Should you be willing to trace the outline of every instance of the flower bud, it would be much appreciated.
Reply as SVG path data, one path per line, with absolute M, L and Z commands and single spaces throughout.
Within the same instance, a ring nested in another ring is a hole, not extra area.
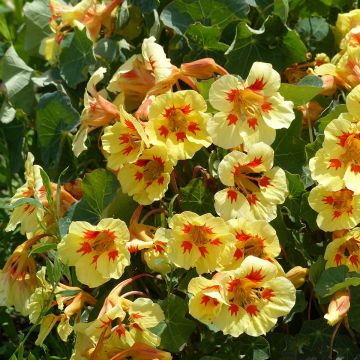
M 307 275 L 309 271 L 307 268 L 304 268 L 300 266 L 297 266 L 293 268 L 286 273 L 286 278 L 291 281 L 293 285 L 297 288 L 301 287 L 304 283 L 306 279 Z
M 214 61 L 214 59 L 210 58 L 204 58 L 189 63 L 185 63 L 181 65 L 181 70 L 183 75 L 205 80 L 211 77 L 216 73 L 223 75 L 227 74 L 228 72 Z
M 350 308 L 350 294 L 348 289 L 344 290 L 341 290 L 335 293 L 332 298 L 329 304 L 327 314 L 324 315 L 324 317 L 328 322 L 328 324 L 332 326 L 336 324 L 343 319 L 346 315 Z

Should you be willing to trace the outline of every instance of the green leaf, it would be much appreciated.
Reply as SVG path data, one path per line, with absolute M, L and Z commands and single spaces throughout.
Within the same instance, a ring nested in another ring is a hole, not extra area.
M 11 46 L 6 52 L 2 60 L 2 76 L 7 92 L 8 99 L 11 105 L 16 108 L 20 108 L 27 113 L 31 113 L 33 108 L 34 100 L 33 86 L 31 82 L 31 76 L 34 70 L 26 64 L 18 55 L 13 46 Z
M 302 174 L 302 168 L 305 162 L 305 150 L 304 150 L 306 143 L 300 136 L 302 128 L 302 117 L 300 113 L 296 111 L 296 117 L 288 129 L 283 129 L 277 130 L 276 138 L 274 143 L 271 145 L 275 152 L 274 157 L 274 163 L 284 169 L 294 174 Z
M 24 47 L 26 51 L 35 56 L 39 56 L 39 47 L 42 39 L 52 33 L 50 29 L 49 25 L 51 14 L 50 10 L 49 1 L 45 0 L 34 0 L 32 3 L 26 2 L 23 11 L 24 11 L 26 31 L 25 34 L 25 40 Z
M 16 114 L 16 110 L 9 104 L 7 100 L 3 100 L 5 101 L 3 102 L 0 110 L 0 122 L 4 124 L 7 124 L 11 122 L 15 119 Z
M 324 131 L 327 125 L 334 119 L 338 118 L 341 113 L 345 113 L 347 112 L 347 108 L 345 104 L 338 104 L 332 109 L 330 113 L 329 113 L 325 116 L 321 118 L 317 121 L 319 134 L 320 133 L 324 133 Z
M 245 0 L 229 0 L 225 2 L 220 0 L 174 0 L 167 5 L 163 10 L 160 17 L 165 26 L 172 28 L 179 34 L 184 34 L 190 25 L 198 22 L 199 23 L 206 26 L 216 26 L 221 29 L 223 29 L 232 22 L 246 18 L 249 8 Z
M 64 290 L 57 292 L 56 295 L 61 295 L 63 297 L 70 297 L 75 296 L 82 290 Z
M 171 352 L 178 352 L 184 347 L 195 328 L 195 324 L 190 320 L 185 317 L 188 311 L 186 302 L 179 297 L 171 294 L 165 299 L 158 302 L 164 312 L 166 327 L 163 328 L 161 334 L 161 346 Z
M 112 173 L 104 169 L 96 169 L 85 176 L 82 183 L 83 197 L 74 210 L 73 220 L 84 220 L 92 223 L 96 223 L 103 217 L 102 214 L 104 210 L 110 203 L 114 197 L 119 186 L 117 179 Z
M 237 25 L 235 40 L 226 54 L 227 60 L 225 68 L 230 72 L 241 75 L 245 79 L 254 61 L 258 61 L 267 62 L 272 64 L 274 69 L 281 73 L 287 67 L 294 63 L 305 61 L 307 49 L 296 32 L 286 27 L 278 16 L 272 15 L 266 19 L 261 29 L 255 30 L 249 27 L 246 22 L 242 22 Z
M 225 53 L 228 47 L 228 46 L 220 41 L 221 33 L 220 28 L 214 26 L 210 27 L 199 23 L 190 25 L 186 31 L 185 36 L 188 38 L 191 51 L 184 57 L 184 61 L 190 61 L 208 57 L 214 58 L 216 62 L 221 54 Z
M 29 254 L 29 256 L 33 255 L 34 254 L 38 254 L 46 252 L 50 250 L 53 250 L 57 248 L 57 244 L 53 243 L 48 243 L 50 244 L 42 244 L 38 246 L 32 248 L 32 249 Z
M 360 274 L 355 272 L 348 272 L 348 268 L 345 266 L 340 266 L 338 267 L 330 268 L 326 270 L 322 273 L 318 282 L 316 285 L 316 290 L 318 294 L 321 298 L 326 298 L 340 290 L 349 288 L 351 286 L 360 286 Z
M 64 139 L 68 134 L 79 122 L 80 117 L 77 111 L 72 106 L 69 97 L 63 93 L 58 91 L 53 93 L 47 93 L 41 96 L 36 112 L 37 118 L 36 124 L 37 128 L 39 141 L 42 152 L 42 158 L 46 166 L 52 168 L 56 168 L 60 160 L 62 152 L 62 146 Z
M 38 199 L 32 198 L 22 198 L 16 201 L 12 204 L 6 206 L 7 209 L 13 209 L 22 205 L 26 204 L 30 204 L 35 206 L 41 209 L 45 210 L 44 206 L 42 204 Z
M 214 355 L 218 356 L 223 359 L 237 358 L 240 359 L 265 360 L 270 358 L 270 346 L 268 342 L 264 337 L 260 336 L 256 337 L 252 337 L 244 334 L 237 341 L 232 339 L 228 341 Z
M 80 83 L 87 80 L 88 76 L 88 67 L 95 64 L 95 60 L 93 52 L 93 42 L 86 36 L 86 28 L 82 32 L 76 28 L 74 32 L 68 35 L 62 40 L 61 45 L 62 50 L 59 59 L 59 65 L 61 76 L 71 88 L 75 88 Z
M 289 314 L 284 318 L 284 323 L 288 323 L 292 321 L 296 313 L 300 313 L 304 311 L 305 310 L 307 306 L 307 302 L 305 298 L 304 292 L 301 290 L 296 290 L 296 302 L 294 306 L 291 310 Z
M 206 188 L 202 179 L 198 178 L 191 180 L 185 187 L 180 188 L 181 198 L 181 202 L 183 210 L 187 210 L 195 212 L 198 214 L 214 213 L 214 203 L 213 194 Z
M 306 104 L 308 102 L 321 92 L 323 83 L 319 77 L 315 76 L 309 76 L 310 79 L 306 82 L 295 84 L 282 83 L 279 90 L 280 94 L 287 100 L 293 101 L 294 105 L 297 106 Z
M 360 287 L 354 287 L 350 288 L 350 309 L 348 315 L 349 322 L 351 327 L 355 330 L 359 332 L 360 332 Z
M 322 148 L 322 144 L 324 139 L 324 136 L 321 134 L 319 134 L 314 142 L 310 143 L 305 146 L 305 150 L 306 156 L 307 161 L 308 161 L 313 157 L 314 157 L 317 151 L 321 148 Z
M 319 230 L 318 226 L 316 222 L 317 214 L 317 212 L 311 208 L 308 202 L 308 198 L 309 194 L 310 193 L 306 192 L 302 194 L 302 195 L 300 203 L 300 216 L 308 225 L 311 231 L 315 231 Z
M 300 177 L 298 174 L 292 174 L 288 172 L 286 172 L 286 176 L 288 184 L 288 188 L 289 194 L 284 204 L 290 211 L 292 216 L 294 216 L 298 221 L 299 219 L 300 209 L 299 204 L 301 200 L 302 194 L 304 193 L 305 189 Z
M 325 268 L 325 260 L 322 258 L 324 257 L 320 257 L 310 266 L 309 273 L 309 278 L 312 284 L 315 286 L 317 282 L 318 282 L 321 275 Z

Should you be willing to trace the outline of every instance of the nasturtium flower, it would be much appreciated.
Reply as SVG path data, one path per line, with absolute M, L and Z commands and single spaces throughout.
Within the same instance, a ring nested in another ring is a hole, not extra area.
M 215 194 L 215 209 L 217 213 L 225 219 L 236 218 L 249 215 L 257 219 L 271 221 L 276 217 L 276 206 L 284 202 L 288 192 L 285 173 L 280 167 L 273 167 L 273 161 L 274 153 L 270 146 L 263 143 L 257 143 L 251 147 L 247 153 L 235 150 L 225 156 L 220 163 L 218 169 L 219 177 L 222 183 L 228 187 L 220 191 Z
M 247 79 L 243 81 L 232 75 L 224 75 L 213 83 L 210 89 L 209 96 L 209 101 L 214 108 L 219 111 L 208 122 L 207 129 L 215 145 L 228 149 L 243 144 L 248 147 L 255 143 L 262 142 L 270 144 L 275 140 L 276 129 L 284 128 L 288 128 L 295 117 L 293 110 L 293 103 L 289 101 L 285 101 L 278 91 L 281 83 L 280 76 L 276 71 L 272 69 L 272 65 L 267 63 L 255 62 L 251 68 Z
M 28 315 L 29 311 L 28 302 L 30 297 L 38 286 L 38 280 L 36 276 L 36 266 L 34 258 L 29 255 L 32 246 L 36 240 L 36 239 L 30 239 L 18 246 L 16 248 L 5 264 L 3 268 L 0 272 L 0 306 L 14 306 L 17 311 L 24 315 Z
M 278 275 L 278 270 L 276 266 L 270 262 L 249 255 L 242 263 L 239 268 L 222 274 L 221 282 L 225 288 L 225 298 L 228 305 L 223 305 L 220 312 L 213 322 L 216 327 L 223 331 L 224 334 L 229 334 L 233 336 L 238 336 L 244 333 L 253 336 L 259 336 L 264 334 L 270 330 L 276 323 L 278 317 L 288 314 L 295 303 L 296 291 L 291 282 L 284 277 Z
M 120 112 L 116 105 L 107 100 L 106 99 L 106 92 L 102 91 L 98 92 L 96 89 L 96 85 L 103 79 L 106 69 L 100 66 L 92 75 L 88 81 L 84 96 L 84 108 L 81 115 L 80 122 L 80 127 L 73 141 L 72 148 L 75 156 L 79 156 L 87 147 L 85 143 L 88 133 L 100 127 L 106 126 L 118 120 L 120 116 Z
M 33 164 L 34 160 L 34 156 L 29 152 L 27 156 L 27 160 L 25 162 L 25 184 L 18 188 L 11 199 L 10 204 L 11 205 L 22 199 L 35 199 L 39 200 L 45 197 L 43 184 L 40 172 L 41 166 Z M 35 231 L 38 227 L 38 221 L 42 219 L 44 215 L 43 209 L 35 204 L 25 203 L 14 208 L 10 216 L 9 222 L 4 231 L 13 231 L 20 222 L 21 225 L 21 231 L 22 233 Z
M 169 160 L 166 146 L 155 146 L 148 149 L 145 149 L 136 162 L 126 164 L 118 171 L 118 178 L 121 185 L 122 191 L 133 197 L 139 204 L 146 205 L 150 204 L 155 201 L 160 200 L 164 195 L 168 187 L 170 180 L 170 173 L 172 172 L 174 164 Z
M 232 261 L 232 256 L 235 250 L 234 245 L 234 235 L 230 233 L 229 227 L 223 219 L 212 215 L 208 213 L 201 216 L 189 211 L 172 216 L 169 226 L 172 230 L 172 238 L 168 241 L 169 258 L 176 266 L 188 269 L 194 266 L 199 274 L 223 269 L 228 263 Z
M 309 165 L 313 178 L 323 185 L 331 189 L 338 187 L 341 184 L 351 190 L 356 194 L 360 194 L 360 107 L 359 103 L 360 97 L 360 86 L 358 86 L 348 95 L 347 105 L 350 112 L 341 114 L 338 118 L 331 121 L 327 126 L 324 131 L 325 136 L 323 146 L 315 155 L 315 157 L 310 160 Z
M 216 274 L 211 281 L 201 277 L 192 279 L 189 284 L 188 291 L 194 296 L 190 299 L 189 306 L 190 314 L 202 322 L 229 335 L 236 337 L 244 333 L 253 336 L 263 335 L 275 325 L 278 317 L 288 314 L 295 303 L 296 291 L 291 282 L 282 276 L 278 276 L 278 268 L 271 262 L 249 255 L 237 269 Z
M 134 55 L 123 64 L 116 72 L 110 81 L 107 89 L 112 92 L 119 92 L 121 97 L 121 101 L 125 108 L 129 111 L 136 109 L 142 102 L 152 87 L 158 82 L 169 76 L 170 76 L 173 67 L 166 55 L 161 45 L 157 44 L 154 37 L 144 39 L 142 46 L 142 55 Z
M 230 230 L 234 235 L 236 239 L 236 249 L 233 254 L 233 261 L 230 265 L 226 267 L 226 270 L 231 270 L 237 268 L 247 256 L 252 255 L 273 262 L 275 258 L 279 255 L 281 250 L 278 238 L 274 228 L 264 220 L 248 220 L 244 218 L 237 219 L 232 219 L 227 222 L 230 228 Z
M 207 324 L 211 324 L 219 313 L 223 304 L 227 305 L 224 293 L 224 289 L 221 283 L 215 279 L 210 280 L 201 276 L 191 279 L 188 286 L 188 292 L 193 295 L 189 301 L 189 314 L 203 323 Z
M 318 185 L 310 191 L 308 200 L 310 205 L 315 211 L 319 213 L 316 221 L 319 228 L 325 231 L 333 231 L 345 229 L 350 229 L 356 226 L 360 221 L 360 195 L 356 195 L 353 191 L 341 186 L 337 189 L 329 190 L 326 186 Z
M 325 252 L 324 258 L 326 261 L 326 268 L 339 266 L 344 265 L 348 267 L 350 271 L 360 272 L 360 228 L 354 228 L 342 236 L 335 239 L 327 245 Z
M 336 292 L 332 297 L 328 307 L 328 312 L 323 316 L 327 321 L 329 325 L 333 326 L 343 319 L 347 314 L 350 308 L 350 293 L 349 289 L 343 289 Z
M 97 287 L 111 279 L 119 279 L 124 272 L 124 268 L 130 264 L 130 254 L 126 247 L 126 243 L 129 239 L 130 235 L 125 223 L 118 219 L 104 218 L 95 226 L 83 221 L 72 222 L 69 228 L 69 232 L 58 245 L 58 252 L 61 261 L 71 266 L 75 266 L 77 276 L 80 282 L 91 287 Z
M 175 161 L 192 158 L 195 153 L 203 146 L 207 147 L 211 144 L 211 140 L 206 130 L 206 126 L 209 116 L 206 112 L 207 106 L 203 97 L 195 91 L 191 90 L 184 90 L 173 93 L 173 92 L 160 95 L 156 97 L 150 108 L 148 117 L 149 119 L 146 129 L 150 142 L 155 145 L 163 145 L 167 146 L 170 158 Z
M 107 154 L 107 165 L 110 169 L 117 170 L 125 163 L 131 163 L 136 161 L 146 146 L 149 145 L 147 137 L 141 124 L 136 118 L 129 114 L 121 106 L 120 111 L 120 121 L 118 121 L 113 125 L 108 126 L 104 129 L 104 133 L 101 139 L 103 148 Z
M 354 28 L 360 25 L 360 9 L 354 9 L 347 13 L 339 13 L 337 18 L 335 30 L 335 34 L 337 37 L 339 41 L 353 28 Z

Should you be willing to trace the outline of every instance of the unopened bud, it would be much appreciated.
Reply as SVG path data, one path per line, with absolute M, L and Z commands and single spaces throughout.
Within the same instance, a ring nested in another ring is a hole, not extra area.
M 304 283 L 306 279 L 307 275 L 309 271 L 307 268 L 304 268 L 300 266 L 297 266 L 293 268 L 286 273 L 286 278 L 292 282 L 295 287 L 296 288 L 297 288 L 301 287 Z
M 332 95 L 336 92 L 337 88 L 336 82 L 335 81 L 335 77 L 332 75 L 323 75 L 321 78 L 323 82 L 323 89 L 320 93 L 321 95 L 328 96 Z
M 350 296 L 348 288 L 347 290 L 341 290 L 335 293 L 332 298 L 329 304 L 327 314 L 324 315 L 324 317 L 328 322 L 328 324 L 332 326 L 336 324 L 343 319 L 346 315 L 350 308 Z
M 193 77 L 204 80 L 210 78 L 216 73 L 223 75 L 227 74 L 228 72 L 214 61 L 214 59 L 210 58 L 204 58 L 188 63 L 182 64 L 180 68 L 183 75 Z

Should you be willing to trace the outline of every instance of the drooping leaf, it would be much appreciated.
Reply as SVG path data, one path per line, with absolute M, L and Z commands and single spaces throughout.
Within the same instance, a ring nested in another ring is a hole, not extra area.
M 185 316 L 188 311 L 186 303 L 184 300 L 177 296 L 171 294 L 165 299 L 158 302 L 164 312 L 165 318 L 165 326 L 161 330 L 161 346 L 171 352 L 179 352 L 187 342 L 192 333 L 195 329 L 195 325 L 193 321 L 189 320 Z
M 104 169 L 96 169 L 85 176 L 82 183 L 83 197 L 77 205 L 73 215 L 73 220 L 84 220 L 96 224 L 102 218 L 102 214 L 105 209 L 110 203 L 114 197 L 119 186 L 117 179 L 112 173 Z
M 40 44 L 42 39 L 52 33 L 49 26 L 51 14 L 50 9 L 50 5 L 49 1 L 45 0 L 35 0 L 29 4 L 29 2 L 25 3 L 24 9 L 25 23 L 26 29 L 24 46 L 26 51 L 35 56 L 40 56 L 39 51 Z
M 74 32 L 68 35 L 62 40 L 61 45 L 62 50 L 59 59 L 59 65 L 61 76 L 70 87 L 75 88 L 80 83 L 88 79 L 88 66 L 95 64 L 95 60 L 93 52 L 93 42 L 86 36 L 86 29 L 81 31 L 75 28 Z
M 205 26 L 216 26 L 223 29 L 232 22 L 246 18 L 249 8 L 245 0 L 231 0 L 224 2 L 220 0 L 174 0 L 167 5 L 163 10 L 160 17 L 164 25 L 173 29 L 180 34 L 184 34 L 189 26 L 197 22 Z
M 2 60 L 2 79 L 4 82 L 7 92 L 7 96 L 10 103 L 14 108 L 20 108 L 25 112 L 29 113 L 33 110 L 34 98 L 33 86 L 31 82 L 31 76 L 34 70 L 26 64 L 18 55 L 13 46 L 11 46 L 6 52 Z
M 181 195 L 181 201 L 183 210 L 187 210 L 195 212 L 201 215 L 207 213 L 214 213 L 214 203 L 213 194 L 206 188 L 202 179 L 197 178 L 192 180 L 184 187 L 180 189 Z
M 297 62 L 301 62 L 306 60 L 306 47 L 302 42 L 298 34 L 284 25 L 278 16 L 272 15 L 267 18 L 261 29 L 255 30 L 249 27 L 244 21 L 239 23 L 237 26 L 236 36 L 234 41 L 226 55 L 227 59 L 226 66 L 227 70 L 233 73 L 241 75 L 245 79 L 254 61 L 260 61 L 272 64 L 274 69 L 281 73 L 287 66 Z
M 42 158 L 47 168 L 55 168 L 58 164 L 60 160 L 62 151 L 62 143 L 65 137 L 69 136 L 68 132 L 74 128 L 79 122 L 80 117 L 77 111 L 72 106 L 69 97 L 63 93 L 58 91 L 51 93 L 47 93 L 42 96 L 37 107 L 36 115 L 37 115 L 36 122 Z
M 304 186 L 299 175 L 286 172 L 286 176 L 288 184 L 288 191 L 289 193 L 287 198 L 285 201 L 284 206 L 286 206 L 289 210 L 292 216 L 297 220 L 299 220 L 300 209 L 299 204 L 301 200 L 302 195 L 305 191 Z

